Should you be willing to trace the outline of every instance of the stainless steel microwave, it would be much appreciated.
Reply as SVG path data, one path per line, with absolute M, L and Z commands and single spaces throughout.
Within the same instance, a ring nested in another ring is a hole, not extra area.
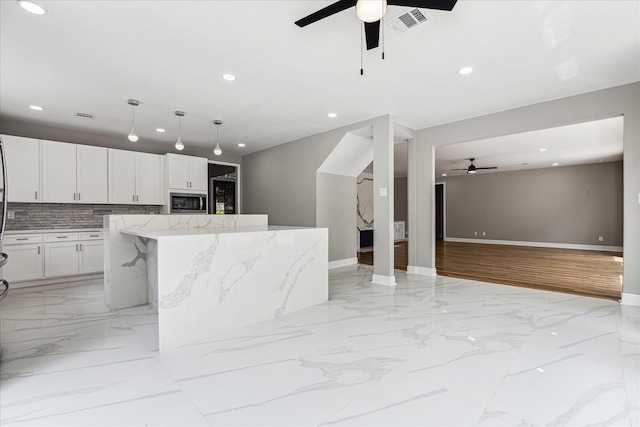
M 207 214 L 207 196 L 203 194 L 170 193 L 170 214 Z

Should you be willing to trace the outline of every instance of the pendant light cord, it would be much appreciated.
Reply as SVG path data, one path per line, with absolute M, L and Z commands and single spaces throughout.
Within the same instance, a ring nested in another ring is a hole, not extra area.
M 136 127 L 135 126 L 135 107 L 136 106 L 132 105 L 132 128 Z

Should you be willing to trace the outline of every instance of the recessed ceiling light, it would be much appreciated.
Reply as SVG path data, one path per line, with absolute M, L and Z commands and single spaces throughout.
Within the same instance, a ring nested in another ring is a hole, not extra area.
M 448 175 L 445 173 L 442 174 L 443 177 Z
M 461 75 L 465 75 L 469 74 L 473 72 L 473 68 L 469 66 L 467 66 L 458 70 L 458 73 Z
M 30 105 L 29 108 L 36 111 L 43 111 L 44 109 L 45 108 L 35 105 Z
M 547 151 L 547 148 L 541 148 L 540 147 L 539 152 L 543 152 Z
M 44 8 L 33 2 L 28 0 L 18 0 L 18 3 L 22 8 L 31 13 L 39 15 L 42 15 L 46 13 L 46 11 Z
M 156 131 L 160 133 L 164 133 L 166 132 L 165 129 L 161 128 L 157 128 Z
M 328 113 L 328 117 L 330 118 L 334 118 L 338 116 L 337 115 L 336 113 Z
M 228 81 L 232 81 L 236 80 L 236 76 L 235 76 L 231 74 L 225 74 L 221 77 L 226 80 Z
M 240 143 L 239 142 L 238 147 L 244 147 L 247 146 L 243 143 Z
M 553 163 L 552 166 L 557 166 L 560 164 L 558 163 Z

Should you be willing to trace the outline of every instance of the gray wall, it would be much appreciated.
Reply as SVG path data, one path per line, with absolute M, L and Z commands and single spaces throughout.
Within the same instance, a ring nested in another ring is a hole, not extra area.
M 405 226 L 408 228 L 406 223 L 407 219 L 408 202 L 407 195 L 407 180 L 406 176 L 401 178 L 394 178 L 394 221 L 405 221 Z
M 356 177 L 317 173 L 317 227 L 325 227 L 329 229 L 329 261 L 334 261 L 353 258 L 357 257 L 356 252 L 357 237 L 356 231 Z
M 446 237 L 575 244 L 622 246 L 622 211 L 623 205 L 622 182 L 623 171 L 622 162 L 605 163 L 530 170 L 457 176 L 437 179 L 438 182 L 446 182 Z M 604 236 L 604 242 L 598 242 L 598 236 Z
M 4 134 L 38 139 L 42 139 L 88 145 L 98 146 L 158 154 L 175 153 L 209 158 L 211 160 L 240 164 L 242 159 L 240 156 L 223 154 L 219 156 L 213 155 L 213 147 L 210 149 L 195 148 L 186 142 L 184 151 L 176 151 L 173 145 L 175 141 L 171 142 L 141 138 L 138 142 L 132 143 L 126 138 L 128 130 L 124 130 L 122 135 L 95 133 L 72 129 L 67 129 L 34 123 L 13 120 L 6 118 L 0 118 L 0 134 Z

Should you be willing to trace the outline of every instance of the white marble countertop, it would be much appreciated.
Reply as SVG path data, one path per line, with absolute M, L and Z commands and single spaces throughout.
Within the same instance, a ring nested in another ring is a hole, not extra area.
M 250 233 L 261 232 L 286 230 L 309 229 L 309 227 L 280 226 L 244 226 L 240 227 L 208 227 L 185 229 L 160 229 L 154 230 L 145 229 L 127 228 L 119 230 L 122 233 L 146 238 L 155 239 L 166 237 L 207 235 L 216 234 Z
M 18 230 L 5 230 L 5 235 L 26 234 L 31 234 L 54 233 L 60 233 L 83 232 L 103 232 L 106 230 L 102 228 L 69 228 L 67 229 L 40 229 Z

